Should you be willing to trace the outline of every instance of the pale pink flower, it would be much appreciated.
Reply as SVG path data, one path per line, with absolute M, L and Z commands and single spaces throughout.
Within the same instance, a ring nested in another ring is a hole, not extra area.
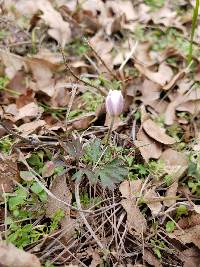
M 106 110 L 108 114 L 112 117 L 116 117 L 120 115 L 122 113 L 124 105 L 124 99 L 122 94 L 121 91 L 115 90 L 110 90 L 107 97 L 106 98 Z

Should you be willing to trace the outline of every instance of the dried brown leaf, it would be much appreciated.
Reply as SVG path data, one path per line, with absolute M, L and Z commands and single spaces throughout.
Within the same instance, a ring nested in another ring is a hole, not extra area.
M 156 12 L 155 11 L 152 15 L 152 19 L 155 24 L 162 24 L 167 27 L 173 26 L 180 27 L 181 25 L 182 24 L 178 22 L 180 21 L 176 18 L 177 16 L 176 12 L 171 9 L 166 5 L 165 6 L 161 8 Z
M 200 225 L 200 214 L 196 213 L 192 213 L 190 216 L 181 218 L 182 219 L 179 219 L 178 223 L 179 227 L 181 227 L 183 229 L 187 229 L 191 227 L 193 227 L 197 225 Z
M 165 124 L 168 125 L 172 125 L 174 123 L 176 116 L 176 114 L 175 114 L 177 106 L 184 102 L 185 102 L 185 96 L 179 94 L 177 95 L 173 95 L 173 99 L 169 105 L 168 105 L 166 110 L 164 114 L 165 118 Z
M 178 182 L 173 182 L 175 183 L 172 183 L 169 187 L 166 192 L 166 197 L 172 198 L 170 197 L 174 198 L 176 197 L 178 186 Z M 176 203 L 176 200 L 174 199 L 168 199 L 170 200 L 165 200 L 164 203 L 165 206 L 169 207 Z
M 47 123 L 43 120 L 36 120 L 38 121 L 33 121 L 28 123 L 22 124 L 22 125 L 18 127 L 18 129 L 21 133 L 21 135 L 25 137 L 34 132 L 39 128 L 45 125 Z
M 60 175 L 62 176 L 56 176 L 54 179 L 50 189 L 51 193 L 59 199 L 69 204 L 71 204 L 72 196 L 71 192 L 70 192 L 67 184 L 65 175 Z M 65 206 L 65 204 L 58 201 L 49 196 L 47 202 L 46 212 L 47 216 L 51 218 L 57 209 L 61 209 L 65 211 L 65 215 L 69 217 L 70 215 L 70 208 Z
M 8 244 L 1 242 L 0 245 L 0 263 L 2 266 L 9 267 L 41 267 L 41 265 L 39 259 L 34 255 L 17 248 L 13 245 L 12 244 Z
M 53 78 L 53 70 L 55 70 L 56 66 L 56 65 L 44 59 L 38 58 L 31 58 L 33 59 L 28 59 L 26 60 L 27 64 L 31 70 L 31 71 L 36 82 L 37 87 L 36 90 L 39 91 L 39 90 L 51 97 L 54 95 L 55 91 L 55 82 Z
M 37 117 L 41 114 L 42 110 L 36 103 L 32 102 L 24 106 L 18 110 L 18 114 L 14 117 L 15 121 L 17 121 L 21 119 L 28 118 L 33 118 Z
M 171 79 L 171 81 L 163 87 L 163 90 L 168 90 L 172 88 L 176 85 L 179 80 L 183 79 L 186 73 L 186 70 L 185 69 L 180 71 Z
M 162 265 L 156 257 L 152 252 L 146 249 L 145 248 L 143 255 L 143 259 L 149 264 L 155 267 L 162 267 Z
M 90 112 L 92 113 L 89 113 L 74 119 L 67 122 L 67 125 L 72 128 L 77 130 L 80 129 L 87 129 L 91 123 L 95 121 L 96 117 L 94 112 Z
M 158 72 L 154 72 L 147 68 L 143 65 L 141 65 L 137 63 L 135 66 L 145 77 L 154 82 L 162 86 L 163 86 L 168 82 L 170 81 L 173 75 L 173 71 L 172 70 L 169 66 L 164 63 L 162 63 L 159 67 Z
M 165 129 L 162 128 L 157 125 L 153 120 L 149 119 L 144 122 L 143 122 L 142 126 L 145 131 L 150 137 L 163 144 L 170 145 L 170 144 L 174 144 L 176 142 L 175 139 L 169 136 L 165 133 Z
M 71 32 L 70 27 L 68 22 L 64 21 L 60 13 L 54 9 L 50 2 L 46 0 L 40 0 L 36 1 L 38 9 L 42 11 L 43 13 L 41 16 L 41 17 L 50 28 L 48 31 L 48 34 L 58 42 L 61 46 L 62 48 L 66 47 L 64 46 L 71 41 Z
M 179 241 L 184 244 L 187 244 L 192 243 L 198 247 L 199 249 L 200 247 L 200 225 L 196 225 L 196 226 L 191 227 L 187 229 L 181 230 L 176 230 L 172 233 L 168 234 L 170 238 L 173 238 Z
M 132 181 L 125 180 L 125 181 L 121 183 L 119 189 L 121 193 L 123 198 L 131 199 L 136 200 L 136 196 L 138 195 L 141 190 L 142 186 L 142 182 L 139 178 L 138 180 Z
M 142 97 L 140 98 L 144 105 L 151 105 L 151 103 L 155 100 L 159 99 L 161 90 L 161 86 L 156 83 L 153 82 L 147 79 L 145 79 L 142 85 L 141 89 Z
M 194 247 L 190 248 L 189 248 L 183 251 L 179 254 L 179 257 L 184 263 L 183 267 L 198 267 L 200 263 L 200 256 L 198 248 Z
M 5 51 L 0 49 L 0 59 L 1 59 L 3 63 L 6 68 L 5 69 L 5 73 L 7 77 L 11 79 L 16 75 L 17 71 L 21 70 L 22 67 L 24 63 L 24 59 L 21 57 L 11 53 Z
M 2 200 L 2 195 L 3 191 L 6 192 L 12 192 L 15 184 L 14 184 L 13 180 L 14 181 L 20 182 L 20 178 L 17 164 L 15 159 L 13 159 L 13 160 L 8 157 L 4 157 L 6 158 L 0 158 L 0 197 Z
M 196 113 L 196 115 L 200 113 L 200 100 L 191 100 L 186 102 L 185 102 L 177 106 L 176 109 L 178 111 L 182 111 L 192 113 L 190 114 L 195 115 Z
M 146 200 L 147 204 L 147 205 L 150 209 L 153 217 L 157 216 L 159 214 L 162 208 L 162 205 L 160 201 L 151 201 L 153 200 L 157 200 L 155 199 L 160 197 L 159 196 L 156 192 L 155 189 L 157 188 L 153 187 L 149 189 L 144 193 L 145 202 Z
M 139 149 L 141 154 L 145 160 L 146 161 L 148 162 L 150 158 L 158 159 L 161 155 L 162 151 L 162 148 L 160 144 L 151 138 L 146 134 L 142 128 L 141 127 L 139 131 L 137 134 L 137 139 L 134 143 L 138 149 Z
M 134 204 L 132 200 L 128 199 L 123 199 L 121 202 L 121 204 L 126 211 L 127 213 L 127 226 L 129 231 L 132 232 L 133 229 L 139 234 L 145 233 L 147 229 L 147 224 L 146 220 L 144 216 L 140 211 L 138 207 Z
M 140 62 L 146 66 L 144 67 L 149 67 L 155 64 L 155 61 L 151 56 L 150 52 L 151 46 L 149 42 L 142 42 L 144 43 L 139 43 L 136 48 L 136 50 L 134 54 L 134 55 L 136 59 L 136 61 L 140 63 Z
M 162 160 L 165 162 L 165 172 L 171 175 L 173 181 L 178 181 L 182 176 L 184 174 L 188 167 L 188 160 L 186 155 L 182 152 L 178 152 L 174 150 L 169 148 L 163 152 L 160 158 Z

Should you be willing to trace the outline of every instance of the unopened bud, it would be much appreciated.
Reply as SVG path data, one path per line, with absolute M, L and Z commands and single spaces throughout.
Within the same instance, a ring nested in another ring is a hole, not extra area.
M 121 91 L 115 90 L 110 90 L 108 96 L 106 98 L 106 110 L 108 114 L 112 117 L 114 116 L 114 117 L 118 116 L 122 113 L 124 105 L 124 99 L 122 94 Z

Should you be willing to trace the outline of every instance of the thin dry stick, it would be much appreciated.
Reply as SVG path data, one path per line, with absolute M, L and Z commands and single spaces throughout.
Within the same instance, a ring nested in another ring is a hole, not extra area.
M 70 99 L 68 106 L 66 117 L 66 123 L 67 121 L 69 116 L 72 106 L 74 99 L 76 95 L 77 90 L 77 86 L 75 85 L 72 86 L 72 91 Z
M 14 136 L 27 143 L 32 143 L 32 141 L 27 138 L 24 137 L 16 133 L 12 130 L 8 128 L 6 124 L 0 120 L 0 125 L 5 129 L 7 133 L 12 134 L 10 135 Z
M 98 245 L 102 250 L 103 251 L 105 250 L 103 245 L 100 240 L 99 240 L 95 234 L 95 233 L 89 224 L 83 212 L 79 211 L 80 213 L 80 215 L 84 222 L 88 230 Z M 75 185 L 75 196 L 78 209 L 81 210 L 81 205 L 79 191 L 79 183 L 76 182 Z
M 75 79 L 83 83 L 88 86 L 92 87 L 96 89 L 104 96 L 108 95 L 107 94 L 103 89 L 88 82 L 84 80 L 83 80 L 74 73 L 68 64 L 63 50 L 61 47 L 60 49 L 63 59 L 64 63 L 66 68 Z
M 4 201 L 5 205 L 4 214 L 5 218 L 4 222 L 5 228 L 5 238 L 7 241 L 7 228 L 8 230 L 7 223 L 7 200 L 6 195 L 3 184 L 1 186 L 2 188 Z
M 130 58 L 132 57 L 136 50 L 138 44 L 137 40 L 134 46 L 133 46 L 130 52 L 123 62 L 122 63 L 119 69 L 119 71 L 122 71 L 124 67 Z
M 86 41 L 88 45 L 97 58 L 99 59 L 106 69 L 111 75 L 113 78 L 117 79 L 116 75 L 112 72 L 112 71 L 107 65 L 104 60 L 100 57 L 96 50 L 94 49 L 89 40 L 86 39 Z

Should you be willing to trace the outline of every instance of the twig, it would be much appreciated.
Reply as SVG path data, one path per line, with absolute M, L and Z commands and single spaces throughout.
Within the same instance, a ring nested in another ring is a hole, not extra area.
M 16 133 L 12 130 L 8 128 L 6 124 L 0 120 L 0 125 L 5 129 L 7 133 L 12 134 L 10 135 L 14 136 L 27 143 L 32 143 L 32 141 L 27 138 L 24 137 Z
M 80 213 L 80 215 L 84 222 L 88 230 L 98 245 L 102 250 L 103 251 L 105 250 L 103 245 L 100 240 L 99 240 L 95 234 L 95 233 L 89 224 L 83 212 L 79 211 Z M 75 185 L 75 196 L 78 209 L 81 210 L 81 205 L 79 191 L 79 183 L 76 182 Z
M 123 62 L 122 63 L 119 69 L 119 71 L 122 71 L 124 67 L 130 58 L 132 57 L 136 50 L 138 44 L 137 40 L 134 46 L 133 46 L 130 52 Z
M 77 91 L 77 87 L 78 86 L 74 85 L 73 84 L 72 89 L 70 100 L 68 106 L 66 117 L 66 123 L 67 121 L 72 107 L 72 105 Z
M 64 63 L 66 68 L 75 79 L 83 83 L 88 86 L 92 87 L 98 90 L 102 95 L 106 96 L 107 94 L 103 89 L 88 82 L 84 80 L 83 80 L 74 73 L 71 68 L 68 64 L 63 50 L 61 47 L 60 49 L 63 59 Z
M 96 50 L 94 49 L 89 40 L 85 38 L 88 45 L 92 51 L 95 55 L 100 61 L 106 69 L 111 75 L 113 78 L 117 79 L 116 75 L 112 72 L 112 71 L 107 65 L 104 60 L 100 57 Z

